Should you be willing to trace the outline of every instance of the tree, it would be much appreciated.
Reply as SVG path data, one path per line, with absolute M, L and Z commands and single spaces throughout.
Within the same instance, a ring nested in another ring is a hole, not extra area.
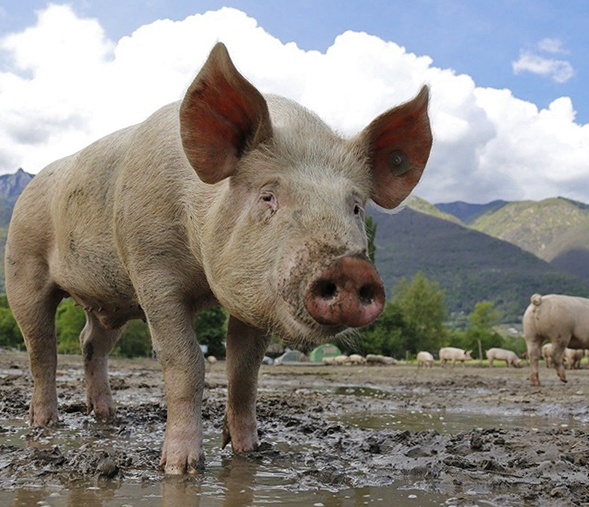
M 11 311 L 8 307 L 4 307 L 0 306 L 0 346 L 12 348 L 22 348 L 24 344 L 22 335 L 15 319 Z
M 503 346 L 503 338 L 496 332 L 492 328 L 500 322 L 500 315 L 499 311 L 495 309 L 493 303 L 488 301 L 475 303 L 475 309 L 469 314 L 468 318 L 469 324 L 463 336 L 462 348 L 478 351 L 478 343 L 480 340 L 483 352 L 492 347 L 499 347 Z
M 392 302 L 396 304 L 401 310 L 406 327 L 404 339 L 405 349 L 414 355 L 421 350 L 432 351 L 438 350 L 447 339 L 447 331 L 443 324 L 445 320 L 444 294 L 437 282 L 430 282 L 422 272 L 418 272 L 409 284 L 403 276 L 395 288 Z
M 194 321 L 194 325 L 199 344 L 208 345 L 208 354 L 218 357 L 225 357 L 226 353 L 224 344 L 227 330 L 228 317 L 226 311 L 221 306 L 216 306 L 201 311 L 196 314 Z
M 345 350 L 351 349 L 355 352 L 365 355 L 370 353 L 375 354 L 380 354 L 399 357 L 404 356 L 406 350 L 404 341 L 406 326 L 401 309 L 398 305 L 390 301 L 387 301 L 384 309 L 379 318 L 360 332 L 359 336 L 347 343 L 341 343 L 339 347 Z
M 113 355 L 130 358 L 137 357 L 147 357 L 151 356 L 152 348 L 151 336 L 147 324 L 141 320 L 130 320 L 127 325 L 121 337 L 117 342 L 113 350 Z
M 71 354 L 80 353 L 81 349 L 80 347 L 79 336 L 86 322 L 85 312 L 82 308 L 76 305 L 72 299 L 67 298 L 62 301 L 57 308 L 56 317 L 56 329 L 58 345 L 58 353 Z

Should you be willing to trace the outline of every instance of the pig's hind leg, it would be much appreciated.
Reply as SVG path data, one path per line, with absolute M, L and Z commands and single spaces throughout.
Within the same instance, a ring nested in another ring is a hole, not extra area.
M 87 413 L 94 411 L 96 419 L 104 421 L 111 420 L 115 414 L 115 409 L 108 378 L 108 355 L 116 343 L 122 332 L 122 329 L 107 329 L 103 327 L 93 313 L 86 311 L 86 324 L 80 335 L 80 342 L 82 351 L 86 382 L 87 404 Z
M 228 381 L 228 396 L 223 433 L 222 446 L 225 447 L 230 441 L 234 452 L 243 452 L 255 450 L 258 446 L 256 407 L 258 373 L 270 340 L 266 333 L 259 329 L 250 326 L 230 316 L 227 339 L 227 357 L 226 366 Z

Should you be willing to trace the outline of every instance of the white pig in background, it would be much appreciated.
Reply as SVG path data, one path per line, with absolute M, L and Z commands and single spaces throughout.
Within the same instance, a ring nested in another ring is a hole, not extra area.
M 48 165 L 29 183 L 15 206 L 6 244 L 6 289 L 9 302 L 26 342 L 34 384 L 30 407 L 30 424 L 44 426 L 58 421 L 55 319 L 56 305 L 68 296 L 85 310 L 86 324 L 80 336 L 86 380 L 87 408 L 99 419 L 113 419 L 115 407 L 108 381 L 107 358 L 128 320 L 142 318 L 148 322 L 154 349 L 163 370 L 167 408 L 167 422 L 160 463 L 167 474 L 196 473 L 204 468 L 202 414 L 205 362 L 192 323 L 196 311 L 220 303 L 229 313 L 226 362 L 229 390 L 221 445 L 231 444 L 234 452 L 251 451 L 259 446 L 255 410 L 258 372 L 272 333 L 294 343 L 322 343 L 345 331 L 372 323 L 384 309 L 384 285 L 367 255 L 364 209 L 369 199 L 390 210 L 404 200 L 419 181 L 431 149 L 427 86 L 412 100 L 382 114 L 350 141 L 338 136 L 314 114 L 286 98 L 263 95 L 236 70 L 223 44 L 217 44 L 181 101 L 164 107 L 140 124 L 113 133 L 77 153 Z
M 531 369 L 530 379 L 533 385 L 540 386 L 538 366 L 543 341 L 549 340 L 553 347 L 552 360 L 557 374 L 562 382 L 567 382 L 563 362 L 563 358 L 566 348 L 577 349 L 589 348 L 589 299 L 557 294 L 546 295 L 534 294 L 531 298 L 523 317 L 524 337 L 526 341 Z
M 582 360 L 584 356 L 584 349 L 575 349 L 565 348 L 564 360 L 568 369 L 580 369 Z
M 432 354 L 426 351 L 420 351 L 417 355 L 416 360 L 417 358 L 417 364 L 418 368 L 424 367 L 429 367 L 429 368 L 433 367 L 434 362 L 434 358 Z
M 499 348 L 492 348 L 486 351 L 486 356 L 490 367 L 492 367 L 495 360 L 505 361 L 507 367 L 511 366 L 516 367 L 521 367 L 521 360 L 516 353 L 510 350 Z
M 553 366 L 552 353 L 553 355 L 553 346 L 551 343 L 547 343 L 542 346 L 541 351 L 542 356 L 544 359 L 546 368 L 552 368 Z
M 440 349 L 439 353 L 439 357 L 441 365 L 444 366 L 448 362 L 452 361 L 452 366 L 454 366 L 457 360 L 462 363 L 463 367 L 465 366 L 464 362 L 467 361 L 472 360 L 471 353 L 473 351 L 468 351 L 461 349 L 453 347 L 445 347 Z

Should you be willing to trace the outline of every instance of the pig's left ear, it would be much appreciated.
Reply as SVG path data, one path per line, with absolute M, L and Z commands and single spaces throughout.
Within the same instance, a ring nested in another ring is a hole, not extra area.
M 266 101 L 258 90 L 237 71 L 230 58 L 226 48 L 222 43 L 216 43 L 203 67 L 187 91 L 180 108 L 180 132 L 184 151 L 190 163 L 204 183 L 215 183 L 234 174 L 240 158 L 247 150 L 255 148 L 258 144 L 269 139 L 272 134 L 271 122 Z
M 419 94 L 412 100 L 388 111 L 378 117 L 360 133 L 355 142 L 368 153 L 369 162 L 373 172 L 374 185 L 371 198 L 382 207 L 391 209 L 399 205 L 410 193 L 418 182 L 425 168 L 432 145 L 432 135 L 427 112 L 429 89 L 424 85 Z

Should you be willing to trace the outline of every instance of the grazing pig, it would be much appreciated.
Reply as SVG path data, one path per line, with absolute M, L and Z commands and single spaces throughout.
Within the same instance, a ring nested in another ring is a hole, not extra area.
M 495 360 L 505 361 L 507 367 L 511 366 L 516 367 L 521 367 L 521 360 L 516 353 L 510 350 L 499 348 L 492 348 L 486 351 L 486 356 L 490 367 L 492 367 Z
M 229 390 L 221 445 L 231 443 L 235 453 L 258 448 L 255 404 L 258 372 L 272 334 L 297 343 L 321 343 L 345 331 L 370 324 L 381 313 L 385 299 L 384 285 L 368 257 L 363 209 L 370 198 L 383 208 L 393 208 L 406 198 L 421 177 L 433 142 L 427 112 L 429 90 L 425 86 L 414 99 L 382 114 L 350 141 L 339 137 L 314 114 L 286 98 L 262 94 L 236 70 L 223 44 L 217 44 L 181 101 L 164 107 L 143 122 L 111 134 L 77 153 L 49 165 L 32 180 L 16 203 L 6 245 L 6 288 L 10 304 L 24 336 L 34 381 L 30 410 L 31 425 L 46 425 L 57 421 L 55 310 L 62 298 L 70 297 L 86 311 L 86 324 L 80 336 L 85 372 L 88 410 L 101 420 L 113 418 L 115 408 L 107 375 L 107 358 L 129 319 L 146 319 L 163 373 L 168 415 L 161 460 L 166 474 L 197 473 L 204 465 L 201 405 L 203 395 L 205 363 L 192 323 L 196 311 L 220 303 L 229 313 L 226 360 Z
M 539 386 L 538 363 L 540 355 L 541 345 L 544 341 L 549 340 L 553 347 L 552 360 L 558 376 L 562 382 L 567 382 L 563 364 L 563 358 L 566 348 L 577 349 L 589 348 L 589 299 L 563 295 L 544 295 L 534 294 L 523 316 L 524 337 L 526 341 L 531 368 L 531 374 L 530 379 L 533 385 Z
M 377 364 L 386 365 L 394 365 L 398 362 L 394 358 L 387 356 L 382 355 L 368 354 L 366 358 L 367 363 L 373 365 Z
M 574 349 L 566 348 L 564 355 L 564 360 L 568 369 L 580 369 L 582 360 L 584 356 L 584 349 Z
M 417 358 L 417 364 L 418 368 L 424 367 L 429 367 L 429 368 L 433 367 L 434 362 L 434 358 L 432 354 L 426 351 L 420 351 L 417 355 L 416 360 Z
M 452 361 L 452 367 L 454 367 L 456 361 L 460 361 L 464 367 L 465 366 L 464 361 L 472 360 L 471 353 L 473 351 L 468 351 L 461 349 L 453 347 L 445 347 L 440 349 L 439 354 L 440 362 L 443 367 L 447 361 Z

